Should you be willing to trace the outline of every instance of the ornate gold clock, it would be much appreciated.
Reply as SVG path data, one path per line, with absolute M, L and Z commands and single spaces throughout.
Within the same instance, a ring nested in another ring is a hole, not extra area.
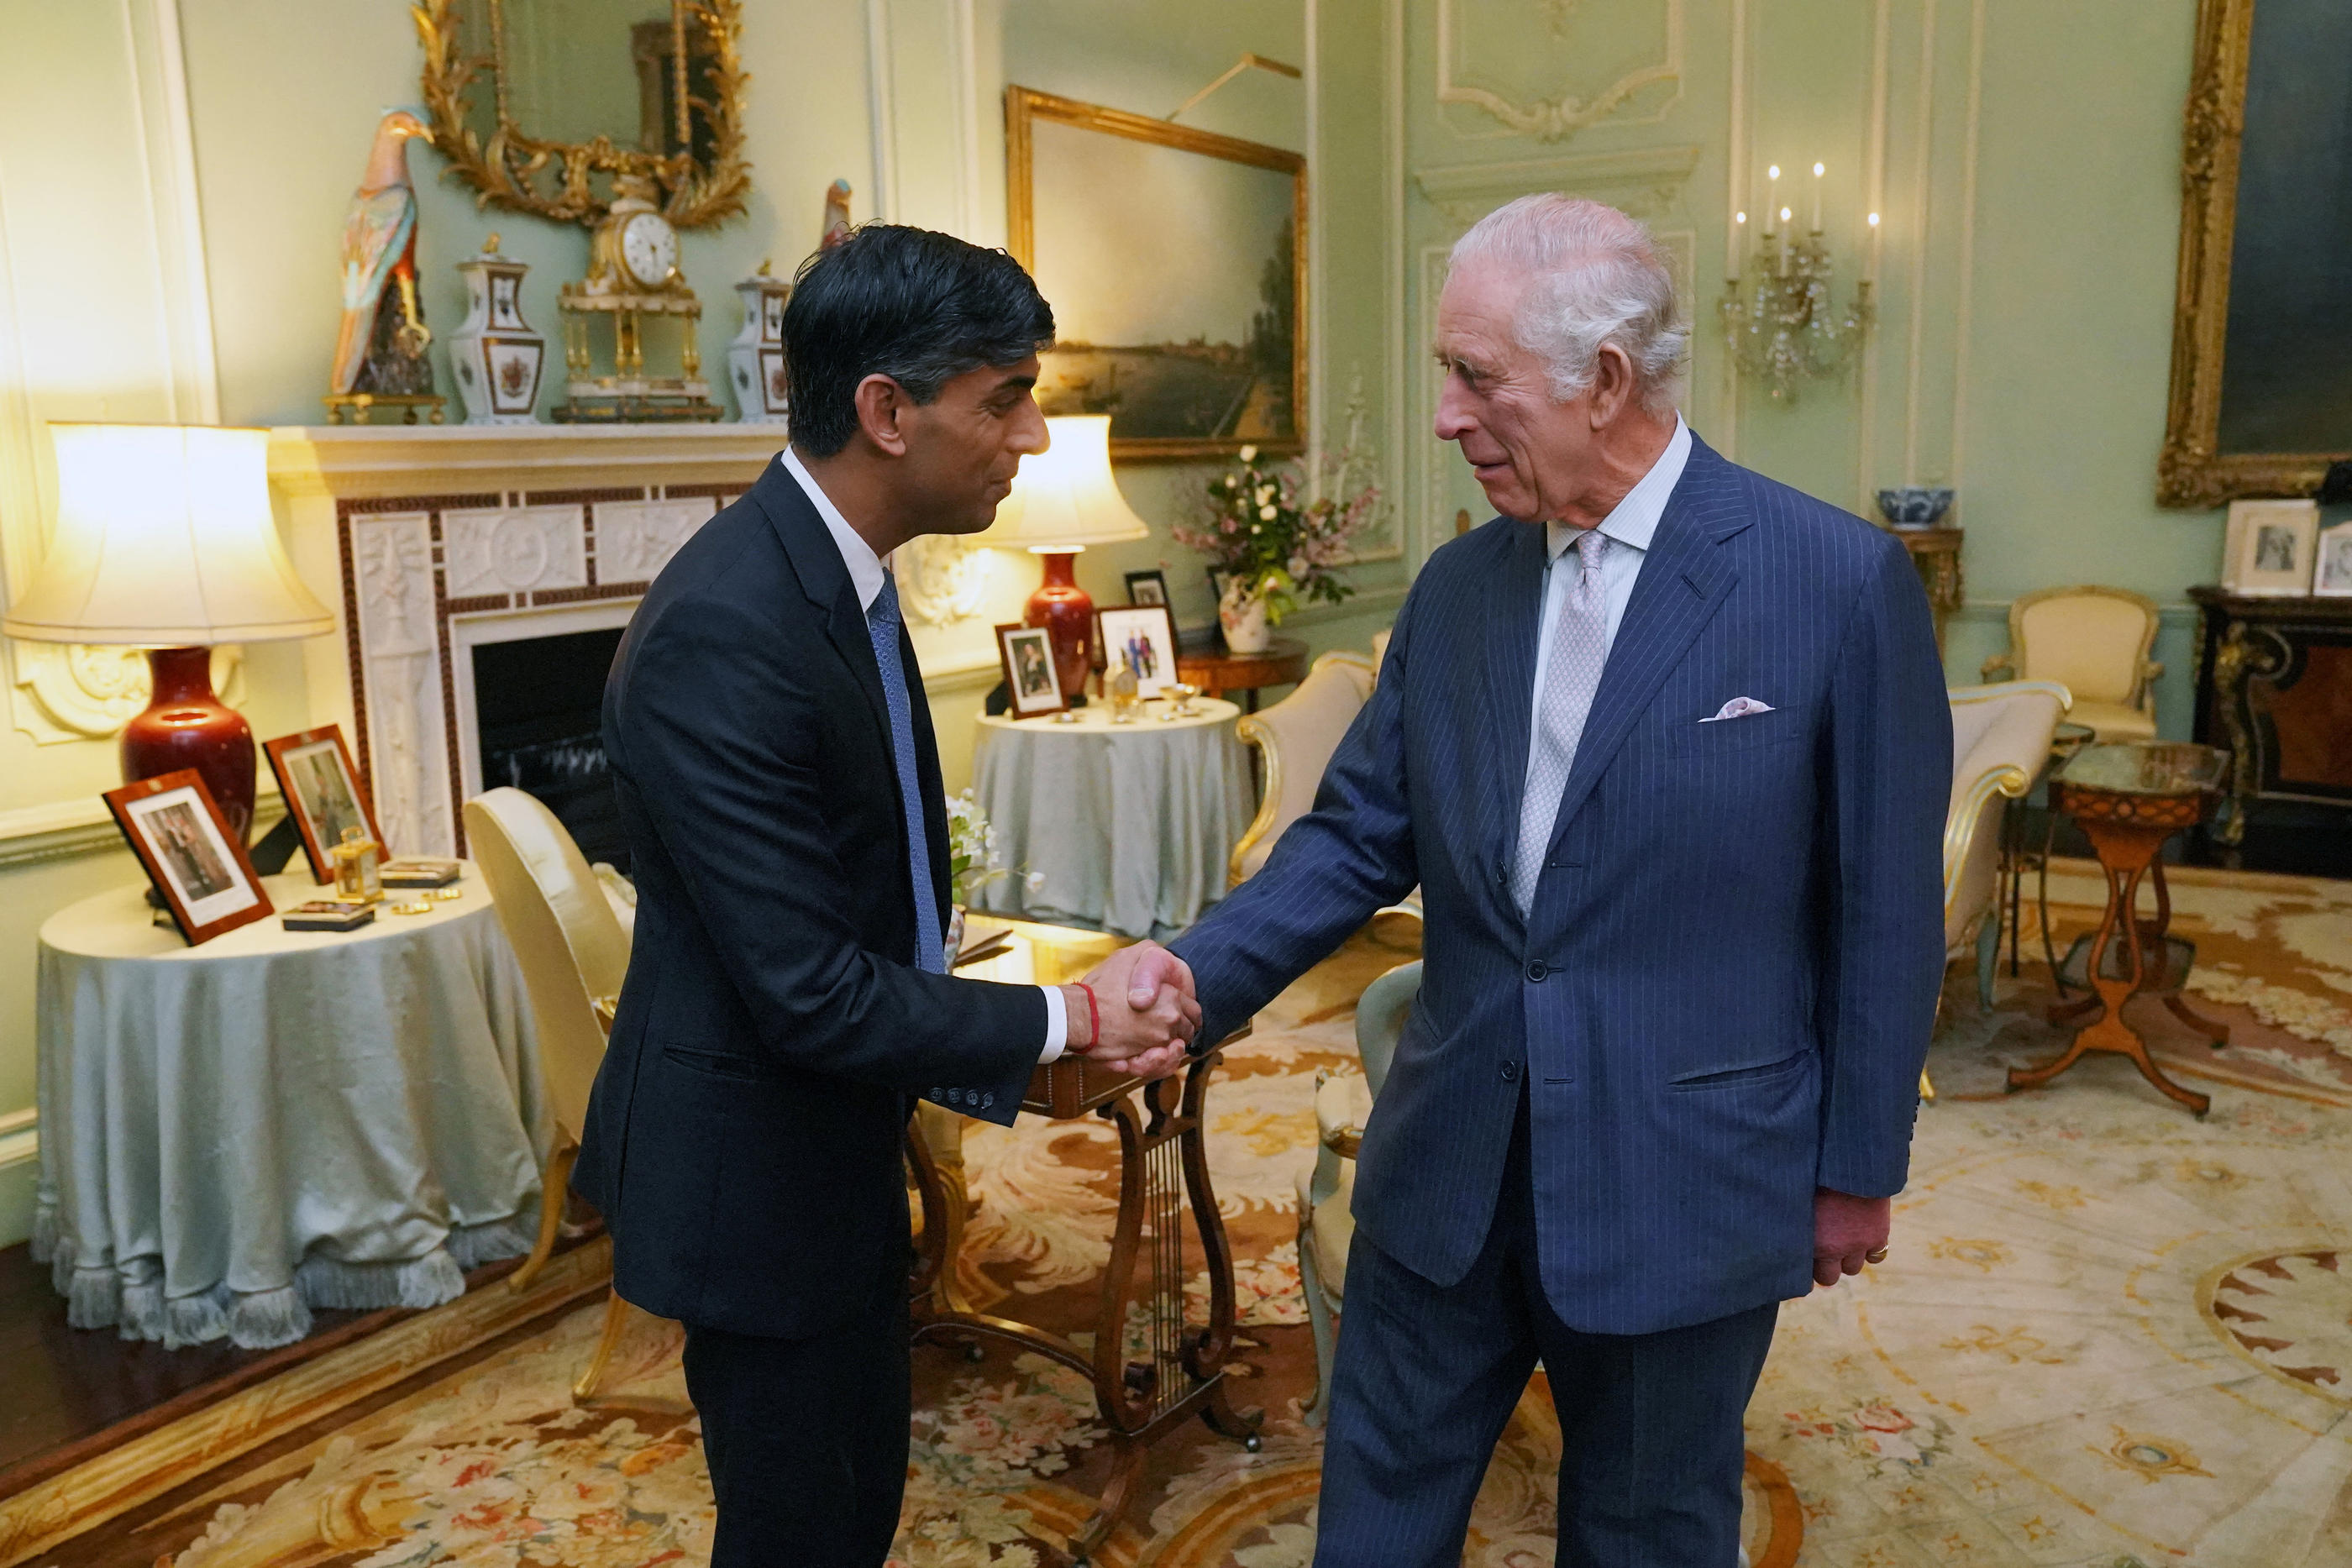
M 625 174 L 615 182 L 616 197 L 593 232 L 588 277 L 562 287 L 559 299 L 568 373 L 567 402 L 553 412 L 557 421 L 578 423 L 713 421 L 723 414 L 701 376 L 697 337 L 701 305 L 677 267 L 677 235 L 654 202 L 651 183 Z M 653 326 L 657 355 L 667 354 L 676 374 L 647 373 L 647 326 Z M 600 346 L 609 342 L 609 360 L 600 361 Z

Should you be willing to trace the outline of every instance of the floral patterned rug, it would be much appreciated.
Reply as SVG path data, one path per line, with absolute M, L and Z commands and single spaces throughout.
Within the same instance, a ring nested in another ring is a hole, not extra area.
M 2048 988 L 2034 962 L 1979 1015 L 1970 979 L 1956 971 L 1933 1068 L 1945 1095 L 1920 1115 L 1913 1185 L 1899 1204 L 1892 1259 L 1857 1282 L 1790 1305 L 1750 1415 L 1747 1550 L 1758 1564 L 1881 1568 L 1956 1563 L 2065 1568 L 2323 1568 L 2352 1554 L 2352 1078 L 2329 1035 L 2352 988 L 2342 888 L 2175 883 L 2182 930 L 2196 925 L 2199 1005 L 2240 1030 L 2227 1052 L 2162 1036 L 2167 1061 L 2215 1071 L 2213 1112 L 2200 1123 L 2159 1097 L 2121 1059 L 2092 1059 L 2042 1092 L 1992 1098 L 2000 1066 L 2053 1053 L 2062 1040 L 2034 1011 Z M 575 1409 L 567 1390 L 595 1339 L 596 1307 L 533 1326 L 222 1470 L 40 1559 L 59 1568 L 132 1563 L 182 1568 L 622 1568 L 705 1560 L 712 1518 L 672 1326 L 638 1318 L 597 1406 Z M 1412 955 L 1409 927 L 1358 938 L 1291 990 L 1230 1055 L 1209 1101 L 1213 1175 L 1239 1260 L 1244 1322 L 1236 1402 L 1265 1410 L 1264 1450 L 1255 1455 L 1195 1424 L 1156 1448 L 1129 1520 L 1093 1560 L 1106 1568 L 1306 1568 L 1314 1542 L 1318 1433 L 1300 1420 L 1314 1366 L 1297 1290 L 1292 1179 L 1312 1155 L 1314 1072 L 1352 1062 L 1350 1000 L 1375 974 Z M 917 1350 L 917 1409 L 898 1568 L 1044 1568 L 1090 1511 L 1109 1463 L 1085 1381 L 1033 1354 Z M 990 1310 L 1068 1331 L 1085 1323 L 1110 1230 L 1114 1145 L 1100 1124 L 1024 1120 L 1013 1130 L 972 1126 L 964 1150 L 976 1204 L 962 1279 Z M 1539 1376 L 1512 1420 L 1479 1500 L 1465 1563 L 1530 1568 L 1550 1562 L 1558 1427 Z M 2097 913 L 2062 875 L 2053 920 L 2062 932 Z

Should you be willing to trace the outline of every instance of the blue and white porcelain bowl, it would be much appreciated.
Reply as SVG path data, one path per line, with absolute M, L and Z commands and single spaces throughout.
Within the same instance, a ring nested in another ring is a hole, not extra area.
M 1876 494 L 1877 504 L 1888 522 L 1895 528 L 1923 528 L 1936 526 L 1950 506 L 1956 493 L 1950 487 L 1912 486 L 1880 489 Z

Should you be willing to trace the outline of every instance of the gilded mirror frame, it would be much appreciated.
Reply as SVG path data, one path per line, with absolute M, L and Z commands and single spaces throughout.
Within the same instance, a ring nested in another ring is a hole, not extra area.
M 2181 220 L 2167 429 L 2158 464 L 2158 503 L 2172 507 L 2210 507 L 2242 497 L 2305 496 L 2316 489 L 2330 464 L 2352 456 L 2352 453 L 2222 453 L 2220 448 L 2225 348 L 2255 0 L 2200 0 L 2196 26 L 2195 59 L 2184 115 Z
M 476 190 L 478 205 L 498 204 L 546 218 L 594 225 L 604 217 L 609 202 L 591 189 L 591 175 L 636 175 L 652 180 L 662 193 L 663 214 L 679 230 L 711 225 L 744 212 L 750 187 L 750 164 L 743 155 L 745 73 L 740 60 L 740 0 L 672 0 L 672 25 L 678 37 L 671 56 L 679 78 L 675 97 L 682 121 L 696 107 L 705 111 L 713 151 L 708 168 L 698 166 L 690 151 L 667 157 L 615 144 L 604 134 L 582 144 L 536 139 L 511 120 L 498 77 L 499 60 L 467 55 L 459 37 L 462 3 L 483 5 L 494 29 L 500 27 L 500 0 L 415 0 L 410 8 L 424 52 L 421 93 L 431 121 L 436 148 Z M 699 26 L 711 45 L 706 74 L 713 93 L 709 100 L 688 93 L 685 29 Z M 467 94 L 487 74 L 497 95 L 497 131 L 485 146 L 467 121 Z

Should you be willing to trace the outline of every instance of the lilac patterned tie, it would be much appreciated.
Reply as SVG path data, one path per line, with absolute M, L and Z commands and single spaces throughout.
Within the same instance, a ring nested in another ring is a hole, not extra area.
M 1565 591 L 1555 625 L 1545 672 L 1546 685 L 1537 695 L 1511 888 L 1523 917 L 1530 909 L 1560 802 L 1607 655 L 1607 606 L 1601 569 L 1609 540 L 1598 528 L 1588 528 L 1574 541 L 1582 570 Z

